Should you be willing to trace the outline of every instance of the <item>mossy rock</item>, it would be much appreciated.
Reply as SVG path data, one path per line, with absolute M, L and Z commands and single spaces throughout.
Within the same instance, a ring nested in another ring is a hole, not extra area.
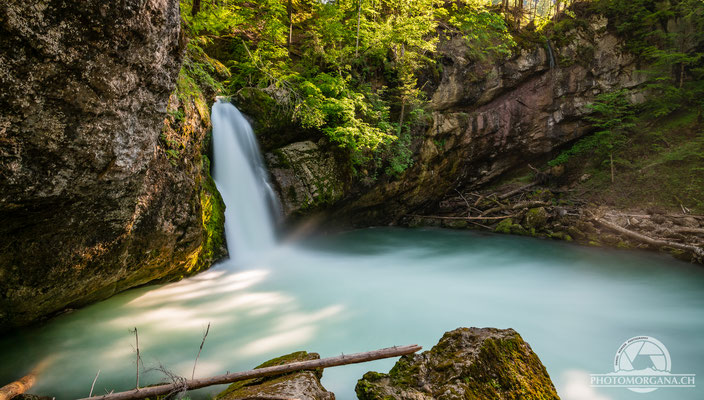
M 552 232 L 548 234 L 548 237 L 558 240 L 573 241 L 573 238 L 567 233 L 562 231 L 558 231 L 556 232 Z
M 479 400 L 490 399 L 533 400 L 550 400 L 559 398 L 546 370 L 536 355 L 518 333 L 511 329 L 502 330 L 493 328 L 459 328 L 444 335 L 438 344 L 429 351 L 419 354 L 403 356 L 388 374 L 368 372 L 357 382 L 356 391 L 358 398 L 362 400 L 425 399 L 437 398 Z
M 548 214 L 544 207 L 538 207 L 536 208 L 532 208 L 528 210 L 524 218 L 524 226 L 528 229 L 532 229 L 539 230 L 543 228 L 546 224 L 548 220 Z
M 445 227 L 455 229 L 463 229 L 468 227 L 468 222 L 464 220 L 448 220 L 443 223 L 444 228 Z
M 312 141 L 304 141 L 290 144 L 266 154 L 265 158 L 270 170 L 272 181 L 278 192 L 285 215 L 306 213 L 314 209 L 321 209 L 329 206 L 341 199 L 345 192 L 345 178 L 341 172 L 345 169 L 328 149 L 324 149 Z
M 295 372 L 268 377 L 257 378 L 233 383 L 225 390 L 216 396 L 216 400 L 232 400 L 244 398 L 296 398 L 302 400 L 334 400 L 334 394 L 325 390 L 320 382 L 323 372 L 322 368 Z M 300 351 L 272 359 L 263 363 L 254 369 L 257 369 L 303 361 L 321 359 L 317 353 L 308 353 L 304 351 Z
M 522 225 L 513 223 L 513 218 L 507 218 L 502 220 L 495 228 L 495 232 L 500 233 L 521 235 L 526 236 L 531 234 L 530 231 L 526 230 Z

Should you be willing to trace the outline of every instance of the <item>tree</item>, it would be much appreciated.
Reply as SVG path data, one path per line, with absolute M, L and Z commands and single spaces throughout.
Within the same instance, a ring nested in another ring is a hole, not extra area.
M 613 155 L 613 151 L 626 142 L 628 132 L 635 126 L 635 112 L 633 104 L 628 100 L 629 90 L 622 89 L 617 91 L 605 93 L 598 96 L 595 101 L 587 106 L 593 113 L 584 118 L 596 129 L 595 133 L 580 140 L 568 150 L 564 151 L 555 159 L 548 163 L 551 166 L 563 164 L 572 156 L 591 152 L 601 159 L 608 157 L 612 184 L 615 179 L 615 171 Z

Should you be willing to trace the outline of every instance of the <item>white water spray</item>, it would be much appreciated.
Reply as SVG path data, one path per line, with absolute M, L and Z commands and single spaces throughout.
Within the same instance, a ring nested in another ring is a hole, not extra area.
M 249 123 L 237 109 L 230 103 L 219 101 L 213 105 L 212 114 L 214 159 L 213 177 L 227 207 L 225 213 L 225 228 L 227 244 L 232 259 L 238 262 L 250 260 L 275 246 L 274 212 L 278 211 L 278 202 L 268 181 L 267 172 L 253 131 Z

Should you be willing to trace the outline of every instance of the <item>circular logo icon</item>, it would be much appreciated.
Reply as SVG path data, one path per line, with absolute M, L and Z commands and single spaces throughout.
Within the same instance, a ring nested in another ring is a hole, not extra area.
M 621 375 L 666 375 L 670 373 L 671 369 L 671 362 L 670 355 L 666 347 L 659 340 L 646 336 L 638 336 L 629 339 L 621 345 L 616 353 L 614 361 L 614 371 Z M 629 388 L 629 390 L 640 393 L 645 393 L 657 390 L 657 388 Z

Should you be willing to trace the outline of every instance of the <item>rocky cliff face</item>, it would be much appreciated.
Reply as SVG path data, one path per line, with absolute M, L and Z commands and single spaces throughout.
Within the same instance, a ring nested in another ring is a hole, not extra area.
M 382 181 L 363 191 L 348 188 L 347 196 L 332 212 L 334 218 L 343 218 L 354 224 L 364 225 L 394 222 L 407 213 L 424 209 L 458 187 L 475 187 L 489 182 L 514 167 L 523 166 L 586 134 L 590 127 L 582 118 L 588 111 L 586 106 L 600 93 L 622 88 L 634 88 L 644 82 L 645 76 L 638 73 L 635 59 L 621 50 L 622 40 L 607 29 L 607 19 L 593 15 L 589 23 L 562 33 L 560 41 L 533 44 L 533 48 L 525 48 L 507 60 L 488 59 L 481 61 L 472 58 L 465 38 L 455 37 L 441 42 L 438 49 L 442 73 L 438 82 L 428 82 L 429 108 L 432 114 L 430 128 L 415 139 L 419 144 L 412 167 L 397 179 Z M 282 185 L 282 197 L 290 185 Z
M 494 328 L 459 328 L 444 334 L 440 342 L 429 351 L 402 357 L 388 374 L 373 372 L 367 372 L 355 387 L 359 400 L 414 399 L 418 400 L 431 399 L 477 399 L 524 399 L 559 400 L 557 393 L 542 363 L 526 342 L 512 329 L 502 330 Z
M 7 0 L 0 9 L 0 221 L 0 328 L 22 325 L 65 308 L 79 306 L 150 281 L 182 276 L 203 263 L 204 226 L 202 200 L 209 177 L 201 162 L 201 146 L 208 121 L 198 118 L 183 136 L 178 152 L 174 153 L 162 134 L 170 94 L 174 89 L 181 63 L 184 40 L 180 33 L 179 7 L 177 0 L 77 1 L 34 0 L 30 1 Z
M 620 50 L 621 41 L 606 29 L 606 20 L 594 17 L 589 26 L 569 33 L 570 39 L 567 44 L 552 51 L 545 47 L 522 51 L 508 62 L 493 65 L 474 62 L 464 56 L 466 47 L 462 38 L 456 38 L 441 45 L 440 51 L 445 55 L 442 79 L 430 102 L 433 118 L 433 125 L 424 135 L 417 160 L 401 179 L 387 184 L 363 196 L 345 208 L 343 213 L 363 211 L 362 220 L 375 219 L 394 220 L 404 213 L 438 200 L 439 196 L 458 186 L 475 186 L 487 183 L 515 166 L 522 166 L 587 133 L 590 126 L 580 118 L 588 112 L 586 106 L 597 94 L 620 88 L 634 87 L 643 82 L 645 77 L 637 73 L 635 59 Z M 555 65 L 551 68 L 551 57 Z
M 303 141 L 290 144 L 265 155 L 274 186 L 279 194 L 284 214 L 288 215 L 301 214 L 324 204 L 333 204 L 338 201 L 344 196 L 346 179 L 341 172 L 345 169 L 337 161 L 333 155 L 320 148 L 317 144 L 311 141 Z

